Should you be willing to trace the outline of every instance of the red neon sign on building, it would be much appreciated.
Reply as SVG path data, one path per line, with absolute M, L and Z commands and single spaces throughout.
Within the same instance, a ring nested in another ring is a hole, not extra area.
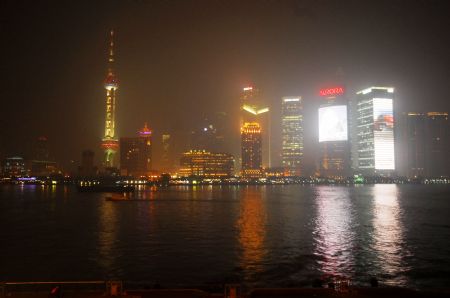
M 329 88 L 321 89 L 319 92 L 320 96 L 327 96 L 325 97 L 332 96 L 336 96 L 343 95 L 344 93 L 344 87 L 340 86 L 338 87 Z

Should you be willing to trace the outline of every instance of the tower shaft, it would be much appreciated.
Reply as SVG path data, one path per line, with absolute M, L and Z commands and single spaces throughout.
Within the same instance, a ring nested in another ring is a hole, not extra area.
M 118 86 L 118 81 L 115 75 L 113 67 L 114 59 L 114 32 L 112 29 L 110 32 L 110 38 L 108 58 L 108 73 L 105 80 L 104 87 L 106 90 L 106 98 L 105 121 L 105 126 L 104 135 L 102 141 L 102 147 L 104 151 L 104 158 L 103 163 L 105 168 L 115 167 L 115 157 L 119 147 L 119 144 L 117 136 L 115 132 L 115 113 L 116 97 Z

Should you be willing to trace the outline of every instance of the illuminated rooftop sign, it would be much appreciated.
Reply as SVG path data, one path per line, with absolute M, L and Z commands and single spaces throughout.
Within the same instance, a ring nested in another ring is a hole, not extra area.
M 286 102 L 299 102 L 300 100 L 300 98 L 283 98 L 283 101 Z
M 328 97 L 335 96 L 343 95 L 345 90 L 344 91 L 344 87 L 340 86 L 337 87 L 321 89 L 319 92 L 320 96 Z
M 362 94 L 364 95 L 370 93 L 375 90 L 383 90 L 388 92 L 389 93 L 394 93 L 394 88 L 392 87 L 371 87 L 357 92 L 357 94 Z

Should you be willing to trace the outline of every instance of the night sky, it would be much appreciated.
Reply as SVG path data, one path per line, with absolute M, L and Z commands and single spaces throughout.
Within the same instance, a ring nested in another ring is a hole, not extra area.
M 159 141 L 162 132 L 170 132 L 182 150 L 189 131 L 203 118 L 221 110 L 230 114 L 230 127 L 236 131 L 229 143 L 239 145 L 238 119 L 239 91 L 249 83 L 259 88 L 273 109 L 272 122 L 274 161 L 278 162 L 279 146 L 281 96 L 300 95 L 305 99 L 305 138 L 306 154 L 313 151 L 317 137 L 316 109 L 320 100 L 316 95 L 320 87 L 335 84 L 337 70 L 341 68 L 348 93 L 373 85 L 387 85 L 396 87 L 396 111 L 449 111 L 450 63 L 450 1 L 341 1 L 304 0 L 300 1 L 213 1 L 156 1 L 3 1 L 0 5 L 1 60 L 0 157 L 12 155 L 29 155 L 33 140 L 42 135 L 48 136 L 51 155 L 64 166 L 71 160 L 78 162 L 83 148 L 96 150 L 98 164 L 100 160 L 99 144 L 104 128 L 104 107 L 105 95 L 103 84 L 107 69 L 108 30 L 113 27 L 116 32 L 116 72 L 120 81 L 117 106 L 118 136 L 133 136 L 146 120 L 155 133 L 155 158 L 158 159 Z

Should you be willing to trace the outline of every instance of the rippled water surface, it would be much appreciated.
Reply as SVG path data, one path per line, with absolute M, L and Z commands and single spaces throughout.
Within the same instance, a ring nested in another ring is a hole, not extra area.
M 414 287 L 444 287 L 450 285 L 450 188 L 446 186 L 432 186 L 412 185 L 407 186 L 383 185 L 353 187 L 335 186 L 231 186 L 177 187 L 156 190 L 144 187 L 133 195 L 134 201 L 126 202 L 105 201 L 106 194 L 94 193 L 79 193 L 72 187 L 0 186 L 0 280 L 79 280 L 113 278 L 132 281 L 157 282 L 165 286 L 196 286 L 234 281 L 239 281 L 251 286 L 310 286 L 314 279 L 337 275 L 350 278 L 357 284 L 366 284 L 370 276 L 375 276 L 384 284 Z

